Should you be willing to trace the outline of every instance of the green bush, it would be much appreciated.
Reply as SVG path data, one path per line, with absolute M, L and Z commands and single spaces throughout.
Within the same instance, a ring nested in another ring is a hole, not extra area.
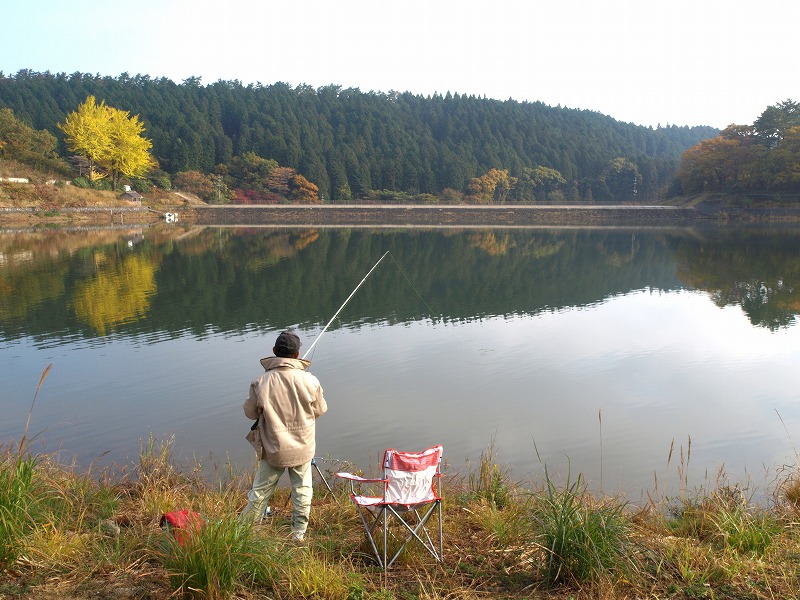
M 255 585 L 270 585 L 279 576 L 278 557 L 273 542 L 255 535 L 252 525 L 241 523 L 232 515 L 192 525 L 179 537 L 167 532 L 161 555 L 162 564 L 167 569 L 172 586 L 185 597 L 210 598 L 230 598 L 237 590 L 248 589 Z
M 33 528 L 33 510 L 38 500 L 38 496 L 35 476 L 36 458 L 29 455 L 6 452 L 0 464 L 0 566 L 6 566 L 16 561 L 24 545 L 24 538 Z
M 544 579 L 551 584 L 562 582 L 583 583 L 598 581 L 616 567 L 623 569 L 631 561 L 626 548 L 629 540 L 630 524 L 624 513 L 624 505 L 611 501 L 594 506 L 582 488 L 580 474 L 574 483 L 570 483 L 569 476 L 563 489 L 558 489 L 546 472 L 546 491 L 532 502 L 533 513 L 531 518 L 538 544 L 546 553 Z
M 132 189 L 137 192 L 141 194 L 149 193 L 152 189 L 152 185 L 150 181 L 146 179 L 133 179 L 130 184 Z
M 158 169 L 150 173 L 149 177 L 149 181 L 155 186 L 163 190 L 167 191 L 171 190 L 171 180 L 169 174 L 162 170 Z
M 509 503 L 512 487 L 510 483 L 510 467 L 498 465 L 495 461 L 494 452 L 494 439 L 491 444 L 481 455 L 478 473 L 470 472 L 468 480 L 471 498 L 486 500 L 498 509 L 502 509 Z
M 435 195 L 429 194 L 418 194 L 413 197 L 413 202 L 419 204 L 438 204 L 439 200 Z

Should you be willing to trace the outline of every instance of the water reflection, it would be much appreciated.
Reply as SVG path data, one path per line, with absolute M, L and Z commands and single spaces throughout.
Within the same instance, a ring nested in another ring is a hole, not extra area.
M 791 432 L 798 426 L 800 274 L 796 230 L 732 229 L 657 231 L 566 230 L 409 231 L 172 229 L 124 232 L 0 234 L 0 364 L 4 377 L 0 441 L 18 436 L 42 367 L 54 363 L 34 417 L 42 447 L 77 454 L 84 465 L 107 451 L 108 460 L 125 461 L 148 434 L 175 434 L 181 455 L 249 462 L 240 402 L 277 330 L 294 325 L 308 344 L 383 252 L 392 254 L 368 280 L 315 351 L 313 369 L 323 382 L 332 407 L 319 429 L 321 453 L 364 462 L 389 447 L 443 442 L 452 464 L 476 458 L 495 436 L 500 459 L 522 474 L 538 472 L 543 462 L 582 471 L 595 486 L 635 490 L 653 486 L 654 476 L 670 480 L 666 460 L 670 444 L 685 445 L 692 436 L 695 476 L 725 465 L 741 477 L 785 460 L 792 446 L 776 410 Z

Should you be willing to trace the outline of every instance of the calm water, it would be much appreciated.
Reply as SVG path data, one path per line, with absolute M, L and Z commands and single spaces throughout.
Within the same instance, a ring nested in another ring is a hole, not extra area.
M 315 347 L 311 369 L 323 383 L 330 410 L 318 423 L 318 454 L 369 468 L 387 446 L 414 449 L 442 442 L 451 468 L 463 470 L 493 443 L 496 463 L 511 466 L 516 479 L 540 479 L 544 471 L 584 475 L 591 488 L 639 499 L 644 492 L 674 492 L 685 474 L 690 488 L 709 484 L 722 469 L 732 482 L 750 485 L 762 498 L 782 465 L 795 462 L 795 446 L 800 445 L 800 249 L 798 230 L 744 229 L 638 230 L 308 230 L 155 228 L 135 231 L 0 233 L 0 442 L 20 439 L 42 369 L 54 365 L 37 398 L 30 424 L 36 447 L 84 465 L 135 462 L 143 439 L 175 435 L 175 457 L 182 464 L 200 460 L 209 471 L 229 460 L 244 468 L 252 461 L 241 403 L 280 329 L 294 327 L 307 346 L 384 251 L 391 251 Z

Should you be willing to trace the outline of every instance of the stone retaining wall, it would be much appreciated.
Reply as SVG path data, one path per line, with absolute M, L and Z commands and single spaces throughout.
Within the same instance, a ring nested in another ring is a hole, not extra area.
M 106 213 L 113 212 L 115 213 L 128 212 L 134 213 L 139 212 L 147 212 L 153 210 L 146 206 L 136 207 L 129 207 L 87 206 L 85 207 L 0 207 L 0 213 L 27 213 L 46 212 L 51 211 L 61 213 Z
M 273 226 L 277 225 L 316 226 L 428 226 L 546 226 L 550 225 L 575 226 L 606 225 L 673 225 L 694 223 L 700 220 L 712 220 L 714 216 L 692 208 L 658 207 L 585 207 L 581 206 L 529 207 L 421 206 L 357 206 L 353 205 L 295 206 L 279 205 L 275 206 L 211 206 L 194 208 L 194 221 L 199 224 L 214 225 L 254 225 Z

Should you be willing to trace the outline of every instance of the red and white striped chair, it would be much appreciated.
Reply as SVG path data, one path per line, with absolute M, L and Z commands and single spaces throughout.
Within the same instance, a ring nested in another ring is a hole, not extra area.
M 440 478 L 440 466 L 443 450 L 441 444 L 420 452 L 401 452 L 394 449 L 386 449 L 383 460 L 383 479 L 364 478 L 348 473 L 336 473 L 336 477 L 350 481 L 350 498 L 356 506 L 367 536 L 379 565 L 386 569 L 392 566 L 408 543 L 417 540 L 437 561 L 442 562 L 443 549 L 442 534 L 442 504 Z M 393 517 L 401 524 L 405 536 L 393 557 L 387 561 L 387 545 L 389 534 L 389 522 Z M 432 538 L 426 526 L 433 514 L 438 514 L 438 534 Z M 378 524 L 382 524 L 383 536 L 382 552 L 378 548 L 374 535 Z M 361 484 L 370 484 L 375 495 L 364 495 L 360 493 Z M 378 484 L 383 492 L 377 491 Z

